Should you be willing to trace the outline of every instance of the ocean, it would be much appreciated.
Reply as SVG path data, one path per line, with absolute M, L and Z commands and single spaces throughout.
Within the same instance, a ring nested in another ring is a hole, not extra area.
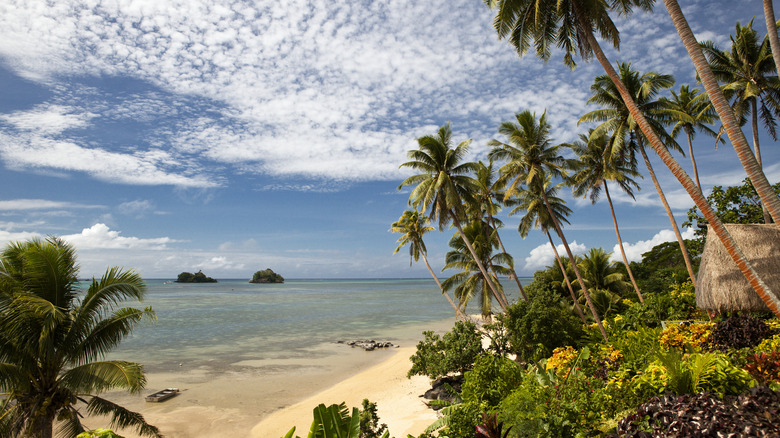
M 386 340 L 397 343 L 419 338 L 422 331 L 433 325 L 440 326 L 443 320 L 453 320 L 453 310 L 432 279 L 361 279 L 287 280 L 281 284 L 250 284 L 247 279 L 221 280 L 217 283 L 183 284 L 161 279 L 146 280 L 148 290 L 142 306 L 150 306 L 156 311 L 157 321 L 140 323 L 131 337 L 123 341 L 110 356 L 143 363 L 148 372 L 205 368 L 215 372 L 223 372 L 232 365 L 259 360 L 289 361 L 299 359 L 315 360 L 319 357 L 336 354 L 340 350 L 328 347 L 341 340 L 364 339 Z M 502 281 L 510 302 L 518 295 L 517 287 L 512 281 Z M 467 311 L 478 314 L 476 298 Z M 526 285 L 531 279 L 520 279 Z

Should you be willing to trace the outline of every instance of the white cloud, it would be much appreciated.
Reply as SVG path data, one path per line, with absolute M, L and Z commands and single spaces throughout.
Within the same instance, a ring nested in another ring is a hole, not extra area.
M 135 200 L 122 203 L 117 206 L 117 210 L 121 213 L 129 215 L 133 215 L 141 217 L 150 212 L 154 211 L 155 207 L 154 207 L 153 203 L 148 200 Z
M 525 266 L 522 271 L 529 272 L 533 272 L 537 270 L 542 269 L 555 263 L 555 256 L 553 251 L 549 244 L 542 244 L 531 250 L 529 255 L 525 260 Z M 573 254 L 578 255 L 587 252 L 587 248 L 584 244 L 580 244 L 575 241 L 569 242 L 569 246 Z M 565 247 L 561 244 L 556 245 L 556 249 L 561 257 L 567 257 Z
M 649 251 L 654 247 L 665 242 L 677 241 L 674 232 L 670 229 L 666 229 L 658 232 L 652 238 L 648 240 L 639 241 L 633 244 L 624 242 L 624 248 L 628 262 L 637 262 L 642 260 L 642 254 Z M 611 261 L 622 261 L 619 245 L 617 244 L 613 247 Z M 695 237 L 693 228 L 687 228 L 681 231 L 683 239 L 691 239 Z
M 60 133 L 68 129 L 79 128 L 88 126 L 89 120 L 96 115 L 88 112 L 76 112 L 75 109 L 60 105 L 39 105 L 28 111 L 20 111 L 0 116 L 0 119 L 12 125 L 17 129 L 25 131 L 36 131 L 37 133 L 47 135 Z
M 128 249 L 161 250 L 166 249 L 168 244 L 173 243 L 178 241 L 167 237 L 153 238 L 125 237 L 120 235 L 122 232 L 110 230 L 105 224 L 97 223 L 91 227 L 83 229 L 81 233 L 60 236 L 65 240 L 73 244 L 77 250 L 111 249 Z
M 40 199 L 18 199 L 14 200 L 0 200 L 0 211 L 7 210 L 11 211 L 16 210 L 42 210 L 65 209 L 96 209 L 105 208 L 104 206 L 98 205 L 90 205 L 60 201 L 56 201 Z

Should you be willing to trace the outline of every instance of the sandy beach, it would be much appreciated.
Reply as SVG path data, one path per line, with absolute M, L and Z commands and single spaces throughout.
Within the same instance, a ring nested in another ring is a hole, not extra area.
M 414 353 L 417 341 L 423 337 L 418 326 L 413 333 L 407 331 L 391 332 L 390 338 L 401 347 L 369 351 L 334 343 L 321 345 L 311 352 L 311 358 L 273 358 L 235 362 L 219 372 L 207 367 L 188 369 L 185 363 L 181 368 L 147 373 L 147 389 L 136 395 L 119 392 L 108 394 L 107 398 L 143 415 L 149 423 L 158 427 L 165 436 L 172 438 L 208 438 L 215 437 L 280 438 L 294 425 L 298 435 L 306 436 L 312 420 L 312 410 L 320 403 L 329 404 L 346 402 L 349 407 L 360 407 L 364 397 L 376 403 L 381 423 L 386 423 L 393 436 L 404 437 L 408 434 L 418 435 L 437 418 L 435 412 L 428 409 L 420 395 L 430 388 L 429 379 L 423 375 L 407 379 L 406 374 L 412 365 L 409 358 Z M 180 395 L 161 403 L 144 402 L 144 396 L 168 386 L 182 389 Z M 107 418 L 87 418 L 84 423 L 88 428 L 108 427 Z M 451 328 L 452 320 L 431 323 L 427 328 L 441 333 Z M 138 438 L 138 434 L 126 429 L 117 431 L 126 438 Z
M 251 434 L 252 438 L 282 437 L 292 426 L 296 426 L 296 434 L 304 436 L 308 432 L 312 419 L 312 409 L 322 402 L 327 405 L 345 402 L 351 407 L 360 407 L 364 397 L 376 403 L 381 424 L 385 423 L 393 436 L 418 435 L 436 419 L 436 414 L 424 404 L 424 399 L 420 397 L 430 386 L 428 377 L 422 376 L 415 376 L 409 379 L 405 376 L 411 366 L 409 358 L 415 351 L 414 347 L 398 349 L 389 359 L 298 403 L 273 413 L 254 427 Z

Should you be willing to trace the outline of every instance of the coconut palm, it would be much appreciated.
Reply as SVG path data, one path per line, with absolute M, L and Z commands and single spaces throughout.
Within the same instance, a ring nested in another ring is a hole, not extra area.
M 605 134 L 599 135 L 591 130 L 588 135 L 580 134 L 580 141 L 572 143 L 571 147 L 577 157 L 571 164 L 575 172 L 570 178 L 574 194 L 578 196 L 588 196 L 594 205 L 603 190 L 609 205 L 623 262 L 629 275 L 632 284 L 640 302 L 645 302 L 634 277 L 625 252 L 608 186 L 608 181 L 612 181 L 633 199 L 633 191 L 640 186 L 631 178 L 640 176 L 636 169 L 636 163 L 625 158 L 630 158 L 630 154 L 622 155 L 613 155 L 608 152 L 609 140 Z
M 628 285 L 623 274 L 615 262 L 610 261 L 611 253 L 607 253 L 601 248 L 591 248 L 585 255 L 580 258 L 578 264 L 587 285 L 594 297 L 594 301 L 599 304 L 602 315 L 607 315 L 610 311 L 613 305 L 621 299 L 621 296 L 628 287 Z
M 539 228 L 547 237 L 575 307 L 583 323 L 587 323 L 585 315 L 579 304 L 565 267 L 550 234 L 549 229 L 555 227 L 550 217 L 549 211 L 543 201 L 544 197 L 540 196 L 539 191 L 544 189 L 546 198 L 559 222 L 569 223 L 566 217 L 572 212 L 556 194 L 564 184 L 551 185 L 551 179 L 548 175 L 543 184 L 535 182 L 526 190 L 521 191 L 505 201 L 506 205 L 515 207 L 509 212 L 509 216 L 524 213 L 518 226 L 518 231 L 524 240 L 532 228 Z
M 497 275 L 509 275 L 510 269 L 506 266 L 511 266 L 512 260 L 506 253 L 494 251 L 498 246 L 494 231 L 484 221 L 472 221 L 464 227 L 463 234 L 457 234 L 450 240 L 449 246 L 454 249 L 446 254 L 446 264 L 443 270 L 456 269 L 460 271 L 441 282 L 445 291 L 453 290 L 455 295 L 459 300 L 459 305 L 464 312 L 467 305 L 473 297 L 478 296 L 481 310 L 481 314 L 484 319 L 490 319 L 492 312 L 492 301 L 493 297 L 486 278 L 478 268 L 476 261 L 465 244 L 464 236 L 470 240 L 482 264 L 491 266 L 490 280 L 501 290 Z
M 424 234 L 435 229 L 428 225 L 429 221 L 426 217 L 421 217 L 417 210 L 406 210 L 398 220 L 392 224 L 390 231 L 403 234 L 397 241 L 398 245 L 392 254 L 394 254 L 400 251 L 403 246 L 409 245 L 410 265 L 422 258 L 429 272 L 435 281 L 442 293 L 454 309 L 456 314 L 460 318 L 465 319 L 465 315 L 463 315 L 448 293 L 444 290 L 439 279 L 435 274 L 430 265 L 427 258 L 427 250 L 423 238 Z
M 661 97 L 659 101 L 662 107 L 660 112 L 668 118 L 674 125 L 670 135 L 676 139 L 680 132 L 685 132 L 688 140 L 688 151 L 694 173 L 695 180 L 699 190 L 703 192 L 693 149 L 692 142 L 697 130 L 717 139 L 716 141 L 722 141 L 708 125 L 716 122 L 717 116 L 705 93 L 701 93 L 698 88 L 689 91 L 689 85 L 681 85 L 679 94 L 672 90 L 670 91 L 672 98 Z
M 500 38 L 507 37 L 521 56 L 527 52 L 533 42 L 537 55 L 544 60 L 549 59 L 551 46 L 556 45 L 564 49 L 564 63 L 574 66 L 573 55 L 578 51 L 585 60 L 594 56 L 616 86 L 635 120 L 657 154 L 678 180 L 713 228 L 714 233 L 723 244 L 729 254 L 753 288 L 773 312 L 780 317 L 780 301 L 757 274 L 702 193 L 690 177 L 667 150 L 647 119 L 643 115 L 602 50 L 593 32 L 594 28 L 615 47 L 619 47 L 619 32 L 609 16 L 610 9 L 629 16 L 635 6 L 649 11 L 655 3 L 651 0 L 618 0 L 611 2 L 591 2 L 583 0 L 565 0 L 556 2 L 532 0 L 484 0 L 488 6 L 497 10 L 494 25 Z M 780 200 L 774 193 L 765 175 L 755 160 L 734 116 L 720 90 L 682 13 L 676 0 L 663 0 L 715 108 L 724 126 L 739 158 L 761 198 L 775 221 L 780 221 Z
M 471 140 L 463 141 L 454 148 L 451 147 L 452 132 L 449 123 L 440 128 L 435 136 L 429 135 L 418 138 L 418 149 L 409 151 L 406 156 L 412 160 L 400 165 L 423 173 L 408 177 L 399 185 L 398 189 L 408 185 L 415 185 L 410 195 L 409 204 L 424 212 L 430 209 L 429 218 L 438 220 L 440 231 L 451 221 L 463 237 L 461 220 L 465 215 L 464 201 L 470 201 L 476 185 L 475 180 L 468 175 L 476 170 L 476 163 L 470 162 L 462 163 Z M 468 238 L 464 238 L 464 242 L 474 258 L 490 289 L 504 310 L 505 308 L 497 288 L 493 283 L 484 266 L 474 250 Z
M 767 36 L 769 39 L 771 49 L 774 61 L 776 66 L 780 66 L 780 40 L 778 37 L 778 31 L 773 6 L 773 0 L 763 0 L 763 5 L 765 18 L 765 22 L 767 27 Z
M 508 139 L 509 144 L 493 139 L 488 144 L 493 147 L 489 154 L 490 160 L 499 160 L 507 162 L 500 169 L 502 179 L 510 182 L 507 187 L 505 197 L 510 198 L 522 189 L 521 185 L 543 187 L 548 175 L 552 177 L 565 176 L 564 159 L 558 152 L 560 146 L 553 145 L 550 138 L 550 126 L 546 120 L 546 113 L 542 114 L 537 121 L 536 114 L 526 110 L 515 115 L 516 122 L 507 121 L 501 124 L 498 132 Z M 563 243 L 569 257 L 573 261 L 573 255 L 544 190 L 539 190 L 538 194 L 541 196 L 553 222 L 556 232 Z M 577 268 L 574 266 L 575 273 L 582 287 L 588 304 L 605 340 L 607 340 L 607 335 Z
M 757 33 L 752 27 L 752 21 L 746 26 L 736 23 L 736 34 L 731 37 L 731 51 L 720 50 L 715 43 L 709 41 L 701 43 L 702 50 L 709 63 L 713 73 L 718 80 L 724 83 L 722 87 L 726 96 L 732 98 L 732 105 L 736 117 L 740 119 L 749 114 L 751 120 L 753 147 L 757 163 L 762 166 L 758 127 L 759 112 L 765 127 L 773 139 L 777 141 L 776 117 L 780 116 L 780 82 L 767 37 L 760 43 Z M 770 223 L 769 211 L 764 210 L 765 223 Z
M 763 203 L 776 223 L 780 222 L 780 198 L 774 194 L 772 188 L 755 156 L 751 150 L 746 138 L 740 128 L 740 124 L 722 91 L 714 74 L 679 5 L 676 0 L 664 0 L 664 4 L 697 72 L 698 76 L 718 115 L 741 163 Z M 741 251 L 728 251 L 751 285 L 774 312 L 780 316 L 780 301 L 774 295 L 770 296 L 765 293 L 767 288 L 763 281 L 757 276 L 749 263 L 745 264 Z M 723 240 L 728 234 L 720 223 L 714 224 L 709 217 L 709 213 L 705 216 L 727 248 L 734 246 L 733 239 Z
M 578 122 L 602 122 L 595 131 L 600 134 L 612 131 L 612 155 L 628 154 L 633 158 L 636 152 L 640 153 L 667 215 L 681 249 L 691 281 L 695 282 L 695 276 L 690 256 L 676 220 L 662 189 L 644 146 L 645 137 L 613 81 L 606 74 L 595 78 L 594 83 L 591 87 L 592 96 L 587 102 L 599 104 L 603 108 L 584 114 Z M 650 72 L 640 75 L 638 71 L 632 70 L 629 63 L 620 63 L 619 67 L 621 82 L 626 88 L 642 114 L 650 124 L 654 134 L 666 138 L 665 145 L 680 150 L 678 145 L 664 131 L 662 123 L 662 105 L 655 98 L 659 92 L 672 86 L 674 82 L 673 76 Z
M 486 165 L 481 161 L 477 163 L 475 179 L 477 183 L 477 190 L 473 195 L 473 202 L 471 206 L 474 211 L 474 215 L 478 217 L 485 216 L 486 221 L 495 232 L 497 241 L 502 252 L 507 253 L 498 231 L 504 224 L 494 216 L 502 209 L 500 203 L 503 202 L 505 182 L 495 178 L 497 173 L 494 169 L 492 161 Z M 514 279 L 524 300 L 528 300 L 527 296 L 520 282 L 513 265 L 509 265 L 510 277 Z M 503 297 L 505 304 L 508 304 L 505 297 Z
M 134 427 L 140 435 L 156 437 L 161 436 L 157 428 L 146 423 L 140 414 L 130 411 L 100 396 L 103 392 L 119 389 L 137 393 L 144 387 L 146 381 L 141 364 L 117 360 L 104 360 L 105 355 L 127 337 L 142 319 L 155 317 L 150 307 L 144 310 L 117 306 L 125 300 L 142 300 L 146 288 L 138 273 L 111 267 L 99 280 L 93 279 L 85 291 L 80 289 L 75 251 L 72 246 L 52 237 L 45 240 L 36 239 L 9 244 L 0 255 L 0 396 L 2 408 L 0 415 L 0 436 L 52 437 L 55 419 L 61 436 L 74 436 L 84 431 L 81 421 L 81 407 L 90 415 L 109 415 L 112 427 Z

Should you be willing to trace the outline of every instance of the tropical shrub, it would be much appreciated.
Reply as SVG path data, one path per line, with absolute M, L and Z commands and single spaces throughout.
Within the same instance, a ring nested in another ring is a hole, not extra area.
M 750 348 L 758 346 L 763 340 L 770 337 L 775 334 L 763 320 L 754 317 L 750 315 L 737 315 L 725 319 L 717 323 L 709 338 L 713 348 L 720 350 Z
M 770 353 L 761 352 L 748 357 L 744 368 L 760 385 L 780 384 L 780 351 L 773 351 Z
M 110 429 L 99 428 L 90 431 L 86 431 L 81 433 L 76 436 L 76 438 L 124 438 L 119 435 L 115 433 Z
M 697 436 L 701 437 L 732 436 L 776 436 L 780 431 L 780 424 L 776 420 L 780 414 L 780 394 L 765 387 L 756 387 L 741 395 L 722 398 L 713 393 L 702 393 L 682 396 L 668 395 L 660 398 L 656 397 L 641 405 L 635 412 L 619 422 L 615 436 L 626 437 L 642 437 Z
M 469 321 L 457 321 L 451 331 L 446 333 L 441 337 L 430 330 L 423 333 L 425 338 L 417 344 L 417 350 L 411 358 L 412 366 L 407 375 L 410 377 L 414 375 L 425 375 L 433 380 L 453 373 L 462 374 L 471 368 L 479 354 L 483 352 L 481 335 L 475 324 Z
M 465 373 L 462 388 L 461 397 L 464 403 L 483 404 L 491 408 L 497 406 L 503 398 L 518 386 L 522 379 L 523 371 L 517 363 L 505 357 L 483 354 L 478 357 L 472 369 Z
M 668 349 L 672 348 L 683 349 L 687 346 L 694 348 L 699 348 L 707 344 L 710 335 L 715 324 L 708 322 L 701 322 L 699 323 L 689 323 L 671 324 L 661 333 L 660 340 L 660 345 Z
M 584 334 L 580 321 L 562 304 L 558 295 L 549 289 L 541 288 L 532 292 L 528 291 L 529 301 L 519 301 L 507 308 L 506 314 L 502 316 L 511 348 L 521 360 L 536 361 L 550 356 L 555 348 L 571 345 L 576 347 Z
M 613 348 L 621 352 L 621 361 L 626 367 L 633 370 L 640 370 L 646 367 L 662 349 L 659 338 L 660 338 L 661 328 L 655 328 L 640 327 L 640 329 L 624 332 L 617 336 L 611 338 Z
M 504 429 L 503 422 L 498 421 L 496 413 L 491 414 L 483 413 L 482 416 L 483 423 L 477 426 L 474 438 L 507 438 L 512 426 Z
M 642 397 L 648 398 L 669 392 L 680 395 L 709 391 L 724 395 L 737 395 L 750 387 L 753 381 L 750 375 L 744 370 L 733 365 L 725 355 L 710 352 L 685 354 L 675 350 L 659 354 L 656 361 L 652 362 L 644 371 L 633 378 L 634 391 Z

